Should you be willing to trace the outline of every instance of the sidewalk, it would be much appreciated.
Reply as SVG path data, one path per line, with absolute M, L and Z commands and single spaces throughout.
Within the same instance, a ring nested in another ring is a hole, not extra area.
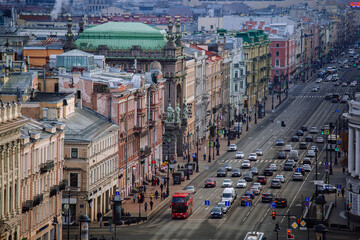
M 219 155 L 216 154 L 216 148 L 214 155 L 215 159 L 213 159 L 213 154 L 211 151 L 211 162 L 209 162 L 209 158 L 208 147 L 207 148 L 208 140 L 199 145 L 199 172 L 195 172 L 195 168 L 192 175 L 190 175 L 190 180 L 186 180 L 181 182 L 181 185 L 173 185 L 173 180 L 171 170 L 169 176 L 170 181 L 169 190 L 169 198 L 161 199 L 161 193 L 160 184 L 155 186 L 147 185 L 146 186 L 145 198 L 144 203 L 139 204 L 136 197 L 135 204 L 131 195 L 122 202 L 122 207 L 125 213 L 130 213 L 131 217 L 139 217 L 139 208 L 140 206 L 141 218 L 149 220 L 159 212 L 165 205 L 170 205 L 171 197 L 175 192 L 182 190 L 194 180 L 198 176 L 209 167 L 225 153 L 228 149 L 227 143 L 228 143 L 227 137 L 222 136 L 218 138 L 220 143 Z M 252 114 L 252 121 L 249 122 L 249 128 L 246 132 L 246 124 L 243 124 L 242 129 L 242 133 L 239 138 L 230 141 L 232 143 L 236 143 L 242 139 L 258 125 L 272 114 L 272 98 L 271 95 L 267 98 L 265 105 L 265 117 L 257 119 L 257 124 L 254 123 L 254 111 Z M 176 165 L 185 165 L 188 161 L 184 161 L 182 157 L 178 157 Z M 279 99 L 274 94 L 274 109 L 280 106 Z M 98 222 L 94 222 L 89 224 L 96 228 L 100 226 Z M 283 103 L 286 99 L 286 93 L 282 93 L 281 99 Z M 153 208 L 150 207 L 150 194 L 152 194 Z M 167 178 L 167 171 L 157 175 L 160 180 L 160 175 L 165 175 Z M 155 192 L 158 191 L 159 195 L 158 199 L 155 198 Z M 166 192 L 166 186 L 163 184 L 163 192 Z M 147 201 L 147 210 L 146 213 L 144 205 Z M 191 150 L 191 154 L 196 151 L 196 147 Z M 206 161 L 203 157 L 205 150 L 206 152 Z M 294 84 L 290 84 L 289 89 L 294 86 Z M 112 214 L 110 211 L 107 216 Z

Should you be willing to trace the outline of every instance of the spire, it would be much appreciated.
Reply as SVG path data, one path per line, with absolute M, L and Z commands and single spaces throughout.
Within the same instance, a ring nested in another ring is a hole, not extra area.
M 175 42 L 178 47 L 181 47 L 182 46 L 182 42 L 181 40 L 182 36 L 181 31 L 181 25 L 180 20 L 181 19 L 177 18 L 176 23 L 176 31 L 175 38 L 176 38 Z
M 171 19 L 167 22 L 169 23 L 168 26 L 168 35 L 166 37 L 168 41 L 165 47 L 168 48 L 176 48 L 174 41 L 173 27 L 173 23 Z
M 65 34 L 66 38 L 65 43 L 63 48 L 65 53 L 66 52 L 75 49 L 76 49 L 76 47 L 74 41 L 74 34 L 72 32 L 72 20 L 70 16 L 69 16 L 67 25 L 68 29 L 68 31 L 66 35 Z
M 85 17 L 82 17 L 81 21 L 79 23 L 79 34 L 83 32 L 84 30 L 84 25 Z

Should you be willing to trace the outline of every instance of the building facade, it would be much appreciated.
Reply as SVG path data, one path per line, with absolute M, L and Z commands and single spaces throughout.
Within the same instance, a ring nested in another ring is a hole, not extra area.
M 1 180 L 0 188 L 0 239 L 13 240 L 19 239 L 21 235 L 21 222 L 22 218 L 21 199 L 21 183 L 20 179 L 21 169 L 20 165 L 21 153 L 21 129 L 26 123 L 26 119 L 22 118 L 20 110 L 21 105 L 17 103 L 5 103 L 0 101 L 0 165 L 1 169 L 0 182 Z
M 56 239 L 62 239 L 62 192 L 66 188 L 63 180 L 64 158 L 63 152 L 64 150 L 64 129 L 65 125 L 61 124 L 53 125 L 28 118 L 28 123 L 21 128 L 21 160 L 20 164 L 21 194 L 20 194 L 22 205 L 21 234 L 21 239 Z
M 360 143 L 359 145 L 360 137 L 360 104 L 359 99 L 349 101 L 349 109 L 348 113 L 344 113 L 343 115 L 348 121 L 349 130 L 348 135 L 348 174 L 346 177 L 346 199 L 347 203 L 350 208 L 350 214 L 360 218 L 360 154 Z

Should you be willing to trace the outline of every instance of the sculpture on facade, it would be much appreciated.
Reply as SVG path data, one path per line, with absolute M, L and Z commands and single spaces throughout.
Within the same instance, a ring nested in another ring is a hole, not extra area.
M 186 98 L 184 98 L 183 109 L 183 119 L 187 119 L 188 117 L 188 109 L 187 105 Z
M 179 104 L 178 102 L 175 112 L 176 123 L 179 123 L 181 121 L 180 118 L 180 114 L 181 110 Z
M 169 105 L 166 112 L 167 112 L 167 117 L 166 122 L 169 123 L 174 123 L 174 109 L 170 106 L 172 105 Z

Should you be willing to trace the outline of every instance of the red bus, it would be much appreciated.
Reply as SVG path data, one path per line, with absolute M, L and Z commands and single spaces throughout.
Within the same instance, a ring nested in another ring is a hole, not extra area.
M 193 208 L 193 194 L 189 192 L 177 192 L 179 193 L 175 193 L 172 198 L 172 206 L 171 204 L 172 210 L 172 218 L 187 218 L 191 215 Z

